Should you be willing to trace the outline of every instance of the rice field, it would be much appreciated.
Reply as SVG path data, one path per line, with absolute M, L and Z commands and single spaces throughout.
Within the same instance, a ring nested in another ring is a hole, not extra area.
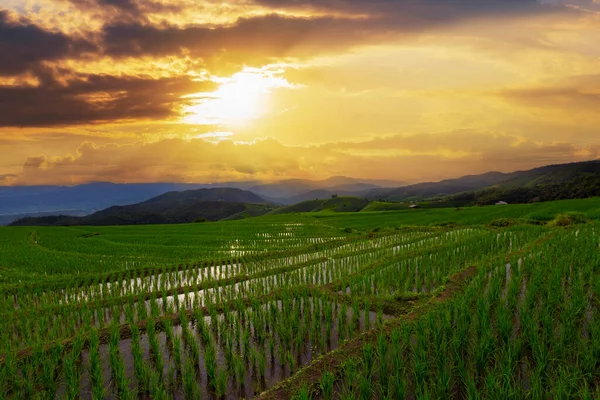
M 21 227 L 0 229 L 0 398 L 105 399 L 218 399 L 261 398 L 330 399 L 529 398 L 598 398 L 600 379 L 600 237 L 596 221 L 565 227 L 523 224 L 500 228 L 474 224 L 454 227 L 417 226 L 362 230 L 349 229 L 304 215 L 286 215 L 219 223 L 160 226 L 48 228 Z

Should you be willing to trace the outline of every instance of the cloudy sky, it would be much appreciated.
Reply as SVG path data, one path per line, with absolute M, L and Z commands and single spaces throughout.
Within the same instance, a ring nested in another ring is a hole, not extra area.
M 0 185 L 47 184 L 73 184 L 92 181 L 135 182 L 169 181 L 190 182 L 298 178 L 320 179 L 335 175 L 414 181 L 432 180 L 494 170 L 509 171 L 556 163 L 600 158 L 600 0 L 231 0 L 227 2 L 208 0 L 0 0 Z

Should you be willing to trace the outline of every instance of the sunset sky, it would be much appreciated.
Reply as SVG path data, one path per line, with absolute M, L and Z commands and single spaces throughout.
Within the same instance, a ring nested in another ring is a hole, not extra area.
M 300 178 L 321 179 L 335 175 L 417 182 L 496 170 L 509 171 L 556 163 L 600 158 L 600 0 L 233 0 L 226 2 L 207 0 L 0 0 L 0 185 L 74 184 L 93 181 L 132 182 L 206 182 Z

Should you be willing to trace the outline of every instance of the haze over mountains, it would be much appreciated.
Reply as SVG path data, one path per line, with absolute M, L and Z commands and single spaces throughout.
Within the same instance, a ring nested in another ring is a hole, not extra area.
M 258 182 L 245 182 L 210 184 L 159 183 L 125 184 L 119 184 L 104 182 L 99 182 L 72 186 L 0 186 L 0 221 L 26 215 L 47 214 L 87 215 L 99 210 L 115 205 L 126 205 L 140 202 L 170 191 L 180 191 L 216 187 L 233 187 L 241 189 L 246 189 Z
M 366 189 L 375 188 L 385 184 L 396 186 L 402 184 L 388 181 L 372 181 L 343 177 L 334 177 L 323 181 L 291 180 L 269 183 L 254 181 L 226 182 L 211 184 L 159 183 L 129 184 L 119 184 L 102 182 L 71 186 L 10 186 L 0 187 L 0 224 L 6 224 L 16 219 L 27 216 L 38 216 L 62 214 L 76 216 L 87 215 L 114 205 L 127 205 L 141 202 L 170 191 L 179 191 L 214 188 L 230 188 L 248 190 L 261 196 L 264 201 L 282 204 L 292 204 L 301 200 L 291 198 L 295 195 L 321 188 L 327 188 L 328 192 L 320 195 L 326 197 L 346 189 L 352 190 L 347 194 L 360 195 Z
M 61 215 L 37 217 L 26 217 L 15 221 L 14 225 L 117 225 L 160 224 L 214 221 L 230 218 L 234 219 L 262 215 L 272 210 L 274 206 L 265 203 L 263 199 L 251 192 L 233 188 L 205 188 L 193 190 L 167 192 L 140 203 L 122 206 L 113 206 L 101 211 L 82 217 Z
M 345 177 L 333 177 L 322 181 L 300 180 L 286 180 L 272 183 L 250 182 L 230 182 L 215 184 L 180 184 L 176 183 L 130 184 L 95 183 L 70 187 L 48 186 L 16 187 L 0 187 L 0 223 L 6 224 L 24 216 L 32 216 L 65 214 L 78 216 L 90 215 L 84 219 L 54 220 L 51 224 L 160 223 L 189 222 L 201 217 L 212 220 L 260 215 L 270 211 L 278 205 L 286 206 L 309 202 L 303 205 L 283 208 L 277 212 L 298 212 L 326 210 L 347 211 L 359 211 L 361 205 L 369 202 L 345 200 L 334 204 L 309 203 L 318 199 L 328 199 L 334 195 L 374 200 L 397 201 L 443 200 L 469 204 L 490 204 L 500 199 L 516 202 L 540 201 L 600 195 L 600 160 L 585 162 L 546 166 L 528 170 L 509 173 L 491 172 L 435 182 L 427 182 L 404 186 L 396 182 L 363 180 Z M 28 219 L 30 223 L 41 222 L 48 223 L 49 219 Z M 126 207 L 112 207 L 130 204 Z
M 298 202 L 318 198 L 330 197 L 333 194 L 360 195 L 371 189 L 396 187 L 403 186 L 404 182 L 384 180 L 363 180 L 341 176 L 338 176 L 319 181 L 315 181 L 303 179 L 296 179 L 284 180 L 272 183 L 258 185 L 250 187 L 249 190 L 275 202 L 283 204 L 294 204 Z

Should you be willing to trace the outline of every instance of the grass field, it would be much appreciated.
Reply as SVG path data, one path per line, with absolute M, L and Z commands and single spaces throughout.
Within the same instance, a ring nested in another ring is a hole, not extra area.
M 0 227 L 0 398 L 130 399 L 307 398 L 339 399 L 456 398 L 598 398 L 600 394 L 600 222 L 600 199 L 455 209 L 433 209 L 339 213 L 328 212 L 276 215 L 236 221 L 179 225 L 100 227 Z

